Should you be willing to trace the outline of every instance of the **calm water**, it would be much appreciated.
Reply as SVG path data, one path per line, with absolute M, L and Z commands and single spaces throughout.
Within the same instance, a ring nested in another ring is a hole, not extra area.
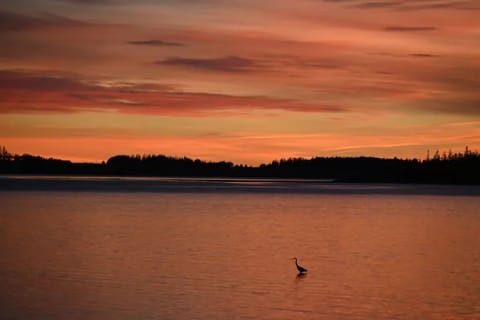
M 97 181 L 80 187 L 62 179 L 63 190 L 32 178 L 28 188 L 7 179 L 1 182 L 0 203 L 0 319 L 480 319 L 480 199 L 475 188 L 350 185 L 333 186 L 293 182 L 276 183 L 269 181 L 237 182 L 213 181 L 164 181 L 152 192 L 146 192 L 140 187 L 125 192 L 135 181 L 123 181 L 124 185 L 104 187 Z M 308 275 L 298 278 L 292 258 L 296 256 L 309 271 Z M 142 185 L 148 185 L 149 180 L 141 180 Z

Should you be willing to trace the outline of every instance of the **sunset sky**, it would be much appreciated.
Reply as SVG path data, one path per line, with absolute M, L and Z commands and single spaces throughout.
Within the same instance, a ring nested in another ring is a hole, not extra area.
M 473 150 L 480 148 L 480 2 L 476 0 L 290 0 L 263 1 L 253 0 L 136 0 L 2 0 L 0 6 L 0 143 L 13 153 L 28 153 L 77 161 L 102 161 L 115 154 L 161 154 L 210 160 L 224 160 L 253 165 L 287 157 L 337 156 L 425 157 L 428 150 L 462 151 L 467 144 Z

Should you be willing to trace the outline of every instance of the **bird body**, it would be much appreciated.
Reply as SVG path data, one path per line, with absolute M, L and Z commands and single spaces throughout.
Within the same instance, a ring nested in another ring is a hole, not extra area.
M 303 274 L 308 272 L 308 270 L 307 269 L 303 267 L 298 264 L 298 260 L 296 257 L 291 260 L 295 260 L 295 264 L 297 269 L 299 272 L 299 274 Z

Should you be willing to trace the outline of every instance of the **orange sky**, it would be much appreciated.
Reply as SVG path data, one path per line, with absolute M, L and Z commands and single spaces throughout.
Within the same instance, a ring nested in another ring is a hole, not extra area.
M 242 0 L 166 0 L 162 1 L 144 0 L 2 0 L 0 15 L 0 141 L 12 153 L 28 153 L 81 161 L 102 161 L 115 154 L 157 154 L 253 164 L 291 157 L 334 156 L 425 157 L 428 150 L 447 150 L 480 149 L 480 4 L 473 0 L 290 0 L 264 1 Z

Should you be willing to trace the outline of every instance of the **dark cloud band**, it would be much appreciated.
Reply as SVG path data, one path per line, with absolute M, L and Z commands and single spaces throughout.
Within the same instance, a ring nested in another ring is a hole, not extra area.
M 178 42 L 174 42 L 159 40 L 142 40 L 138 41 L 129 41 L 128 43 L 133 45 L 144 46 L 183 46 L 183 44 Z

